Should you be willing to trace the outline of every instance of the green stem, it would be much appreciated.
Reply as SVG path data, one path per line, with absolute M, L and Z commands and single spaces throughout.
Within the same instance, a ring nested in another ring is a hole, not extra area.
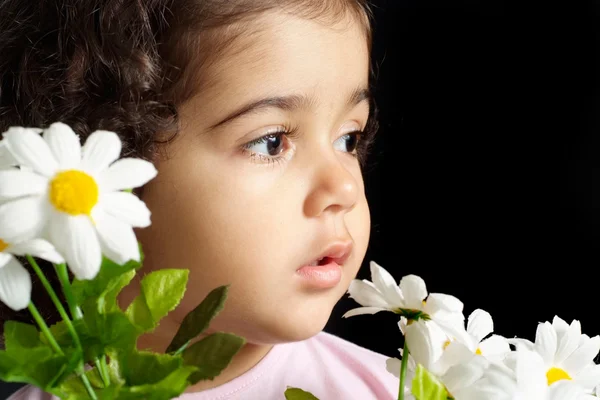
M 81 343 L 74 327 L 59 298 L 37 263 L 30 255 L 26 255 L 29 262 L 45 288 L 52 300 L 60 315 L 64 321 L 74 341 L 76 347 L 81 350 Z
M 64 322 L 68 330 L 72 337 L 77 350 L 83 354 L 81 343 L 77 333 L 59 298 L 37 263 L 31 255 L 26 255 L 27 259 L 42 283 L 42 284 L 48 293 Z M 76 370 L 83 382 L 90 396 L 93 400 L 97 400 L 97 397 L 83 368 L 83 363 L 81 363 Z
M 61 264 L 55 265 L 55 269 L 63 290 L 63 294 L 64 294 L 72 316 L 74 320 L 81 319 L 83 315 L 75 300 L 75 298 L 71 289 L 71 284 L 69 280 L 66 264 Z
M 405 384 L 406 374 L 407 370 L 407 366 L 409 355 L 409 350 L 407 346 L 406 339 L 405 337 L 404 341 L 404 345 L 403 349 L 400 376 L 399 391 L 398 400 L 404 400 Z
M 72 290 L 71 283 L 69 278 L 66 263 L 54 265 L 56 272 L 62 287 L 63 293 L 68 304 L 71 315 L 74 320 L 78 320 L 83 318 L 83 314 L 80 308 L 77 304 L 75 297 Z M 102 366 L 98 357 L 95 357 L 94 362 L 106 388 L 110 385 L 110 380 Z M 106 363 L 105 356 L 104 354 L 101 359 Z
M 49 328 L 43 319 L 41 315 L 35 305 L 30 301 L 28 308 L 34 319 L 49 342 L 51 346 L 57 354 L 63 356 L 64 353 L 56 341 Z
M 83 372 L 80 376 L 86 389 L 92 400 L 98 400 L 98 399 L 94 390 L 89 380 L 85 374 L 85 371 L 83 371 Z

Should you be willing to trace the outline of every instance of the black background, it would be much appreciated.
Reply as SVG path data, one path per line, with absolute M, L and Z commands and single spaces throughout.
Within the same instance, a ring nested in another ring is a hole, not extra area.
M 584 333 L 592 336 L 600 333 L 599 312 L 600 280 L 596 279 L 599 258 L 600 156 L 598 97 L 599 3 L 593 0 L 513 6 L 499 1 L 425 1 L 390 0 L 377 2 L 374 56 L 378 74 L 376 98 L 379 104 L 381 125 L 366 182 L 373 223 L 370 248 L 358 278 L 370 279 L 368 261 L 373 260 L 389 270 L 397 280 L 408 273 L 423 276 L 430 292 L 453 294 L 464 302 L 466 316 L 479 307 L 493 314 L 496 334 L 534 339 L 537 324 L 557 315 L 566 320 L 580 319 Z M 395 314 L 385 313 L 341 319 L 344 312 L 359 305 L 347 297 L 339 303 L 326 330 L 389 356 L 397 356 L 402 342 Z
M 370 279 L 367 261 L 374 260 L 391 272 L 397 280 L 408 273 L 423 276 L 430 291 L 455 295 L 465 303 L 465 315 L 480 307 L 493 314 L 497 334 L 534 338 L 537 324 L 558 315 L 568 321 L 579 318 L 587 335 L 600 334 L 597 306 L 600 295 L 600 281 L 596 277 L 599 254 L 600 156 L 598 98 L 599 2 L 581 0 L 513 6 L 500 1 L 427 1 L 389 0 L 376 1 L 374 59 L 378 79 L 375 94 L 379 105 L 381 126 L 366 177 L 367 193 L 371 207 L 373 227 L 370 248 L 358 277 Z M 395 314 L 387 313 L 341 319 L 344 312 L 358 305 L 346 297 L 336 307 L 326 330 L 363 346 L 394 357 L 402 343 Z

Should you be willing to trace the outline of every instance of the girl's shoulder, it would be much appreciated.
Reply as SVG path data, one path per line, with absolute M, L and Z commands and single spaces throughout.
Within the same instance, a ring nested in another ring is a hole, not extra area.
M 323 393 L 322 399 L 338 398 L 387 399 L 397 399 L 399 379 L 388 371 L 386 365 L 390 357 L 376 352 L 329 333 L 322 332 L 302 344 L 307 348 L 303 351 L 305 358 L 310 359 L 309 363 L 312 371 L 319 371 L 310 382 L 316 385 L 315 390 Z M 346 397 L 335 397 L 334 393 L 345 393 Z M 324 387 L 318 387 L 317 381 L 325 383 Z

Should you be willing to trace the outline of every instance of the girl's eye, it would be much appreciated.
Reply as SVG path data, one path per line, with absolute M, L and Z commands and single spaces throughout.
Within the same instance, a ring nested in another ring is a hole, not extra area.
M 285 149 L 285 140 L 284 136 L 285 132 L 278 132 L 269 134 L 252 141 L 244 146 L 245 149 L 251 153 L 261 155 L 259 156 L 275 157 L 279 156 Z
M 351 132 L 344 135 L 337 139 L 334 143 L 334 147 L 338 150 L 350 153 L 355 153 L 357 149 L 359 141 L 359 136 L 362 132 L 356 131 L 355 132 Z

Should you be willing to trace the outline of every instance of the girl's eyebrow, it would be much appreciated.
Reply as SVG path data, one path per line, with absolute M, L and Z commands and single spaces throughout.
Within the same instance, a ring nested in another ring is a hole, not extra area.
M 304 95 L 289 95 L 287 96 L 281 96 L 269 97 L 248 103 L 230 114 L 219 122 L 211 126 L 209 130 L 214 129 L 243 116 L 250 114 L 259 112 L 269 108 L 274 108 L 286 111 L 292 111 L 300 109 L 308 109 L 314 102 L 315 98 Z M 362 102 L 371 100 L 371 93 L 368 88 L 359 86 L 352 92 L 347 101 L 347 107 L 351 108 Z

